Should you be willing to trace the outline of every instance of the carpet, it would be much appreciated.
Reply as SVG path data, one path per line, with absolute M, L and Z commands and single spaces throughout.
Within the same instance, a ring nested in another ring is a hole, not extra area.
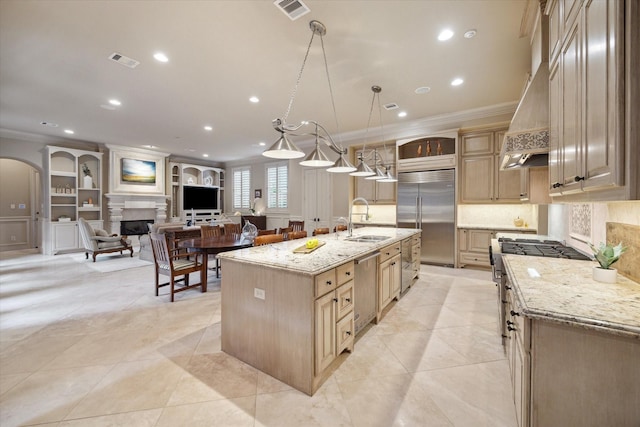
M 91 255 L 86 261 L 84 253 L 71 255 L 74 261 L 85 264 L 88 267 L 98 272 L 104 273 L 124 270 L 132 268 L 147 267 L 152 267 L 154 263 L 139 259 L 138 253 L 134 253 L 134 257 L 130 257 L 127 250 L 122 256 L 118 253 L 112 254 L 102 254 L 97 256 L 95 264 L 92 260 Z

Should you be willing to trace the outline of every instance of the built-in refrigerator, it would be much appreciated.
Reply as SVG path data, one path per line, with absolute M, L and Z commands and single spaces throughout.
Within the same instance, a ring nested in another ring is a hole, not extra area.
M 435 170 L 399 173 L 397 188 L 397 224 L 399 228 L 418 228 L 422 230 L 421 239 L 421 263 L 440 265 L 453 267 L 455 256 L 455 169 L 443 169 Z

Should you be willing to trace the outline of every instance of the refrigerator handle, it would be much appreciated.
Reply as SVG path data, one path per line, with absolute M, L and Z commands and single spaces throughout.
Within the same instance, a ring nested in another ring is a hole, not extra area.
M 418 228 L 422 229 L 423 220 L 422 215 L 422 198 L 423 197 L 419 196 L 419 226 Z
M 418 196 L 417 195 L 416 199 L 415 222 L 415 228 L 418 229 L 421 221 L 420 220 L 420 212 L 421 214 L 420 207 L 420 197 Z

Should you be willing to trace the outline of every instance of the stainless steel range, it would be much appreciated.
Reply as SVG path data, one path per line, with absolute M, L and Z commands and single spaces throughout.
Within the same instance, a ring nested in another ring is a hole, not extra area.
M 496 239 L 492 239 L 489 249 L 492 269 L 493 279 L 498 289 L 498 301 L 500 318 L 499 321 L 499 328 L 503 341 L 507 338 L 506 329 L 506 313 L 505 313 L 507 282 L 507 275 L 502 260 L 502 255 L 506 254 L 548 257 L 582 260 L 589 260 L 590 258 L 576 249 L 566 245 L 562 242 L 545 235 L 518 234 L 506 233 L 498 233 Z

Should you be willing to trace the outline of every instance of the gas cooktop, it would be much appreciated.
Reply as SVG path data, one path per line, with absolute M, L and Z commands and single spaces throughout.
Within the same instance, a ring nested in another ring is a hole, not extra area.
M 577 260 L 590 260 L 590 258 L 573 248 L 565 245 L 558 241 L 548 240 L 543 241 L 530 239 L 517 239 L 513 240 L 501 240 L 501 254 L 511 254 L 535 256 L 572 259 Z

